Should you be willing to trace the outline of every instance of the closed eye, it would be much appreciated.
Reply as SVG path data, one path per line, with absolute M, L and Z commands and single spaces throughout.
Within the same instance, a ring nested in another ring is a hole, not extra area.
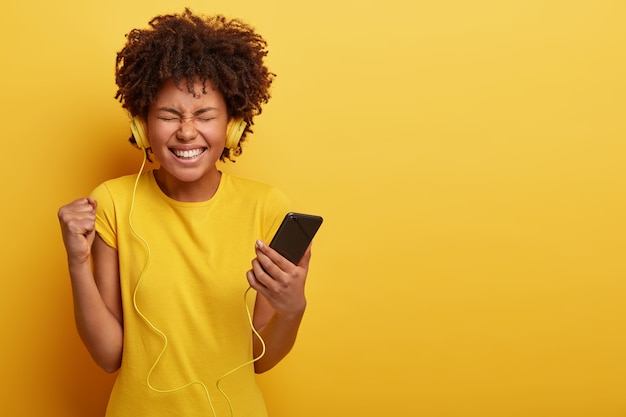
M 167 107 L 162 107 L 158 109 L 160 114 L 157 114 L 157 119 L 167 122 L 174 122 L 174 121 L 182 123 L 186 121 L 193 122 L 209 122 L 213 120 L 217 119 L 217 109 L 212 107 L 202 108 L 194 112 L 191 117 L 184 117 L 183 113 L 173 108 Z

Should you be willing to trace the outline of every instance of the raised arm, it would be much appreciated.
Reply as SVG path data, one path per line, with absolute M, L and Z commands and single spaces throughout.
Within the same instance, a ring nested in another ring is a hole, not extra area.
M 263 339 L 266 345 L 266 351 L 263 357 L 255 363 L 255 372 L 261 373 L 271 369 L 286 356 L 294 345 L 299 327 L 306 307 L 306 301 L 304 289 L 311 253 L 310 246 L 298 265 L 294 265 L 261 241 L 256 243 L 256 257 L 252 263 L 252 269 L 246 274 L 250 285 L 258 292 L 254 311 L 253 324 Z M 255 336 L 254 341 L 254 353 L 255 357 L 261 353 L 261 344 Z
M 60 208 L 58 214 L 67 255 L 73 298 L 75 319 L 78 332 L 82 340 L 95 362 L 107 372 L 115 372 L 121 364 L 123 335 L 122 314 L 117 251 L 106 244 L 95 232 L 95 214 L 97 203 L 93 198 L 83 198 L 74 201 Z

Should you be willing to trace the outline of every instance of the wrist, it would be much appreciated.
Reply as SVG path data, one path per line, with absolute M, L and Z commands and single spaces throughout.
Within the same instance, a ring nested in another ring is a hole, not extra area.
M 89 255 L 85 257 L 68 257 L 68 266 L 71 273 L 78 272 L 82 272 L 86 270 L 86 269 L 91 270 L 91 260 Z
M 304 315 L 306 308 L 306 300 L 303 303 L 297 306 L 294 306 L 288 310 L 282 311 L 276 311 L 275 313 L 278 318 L 285 321 L 299 323 L 302 319 Z

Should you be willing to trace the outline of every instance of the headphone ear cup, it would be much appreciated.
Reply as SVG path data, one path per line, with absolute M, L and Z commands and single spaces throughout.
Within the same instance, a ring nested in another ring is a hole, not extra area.
M 247 125 L 247 123 L 241 118 L 234 118 L 229 120 L 227 127 L 226 136 L 226 140 L 225 147 L 231 149 L 235 149 L 238 145 L 242 135 Z
M 138 116 L 131 117 L 130 125 L 131 131 L 137 145 L 140 149 L 144 150 L 150 147 L 150 144 L 148 140 L 146 126 L 144 120 Z

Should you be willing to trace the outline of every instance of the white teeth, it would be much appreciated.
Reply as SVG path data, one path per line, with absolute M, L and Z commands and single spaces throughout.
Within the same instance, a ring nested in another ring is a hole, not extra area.
M 194 149 L 192 150 L 173 150 L 173 152 L 177 157 L 182 158 L 192 158 L 196 157 L 204 152 L 204 149 Z

